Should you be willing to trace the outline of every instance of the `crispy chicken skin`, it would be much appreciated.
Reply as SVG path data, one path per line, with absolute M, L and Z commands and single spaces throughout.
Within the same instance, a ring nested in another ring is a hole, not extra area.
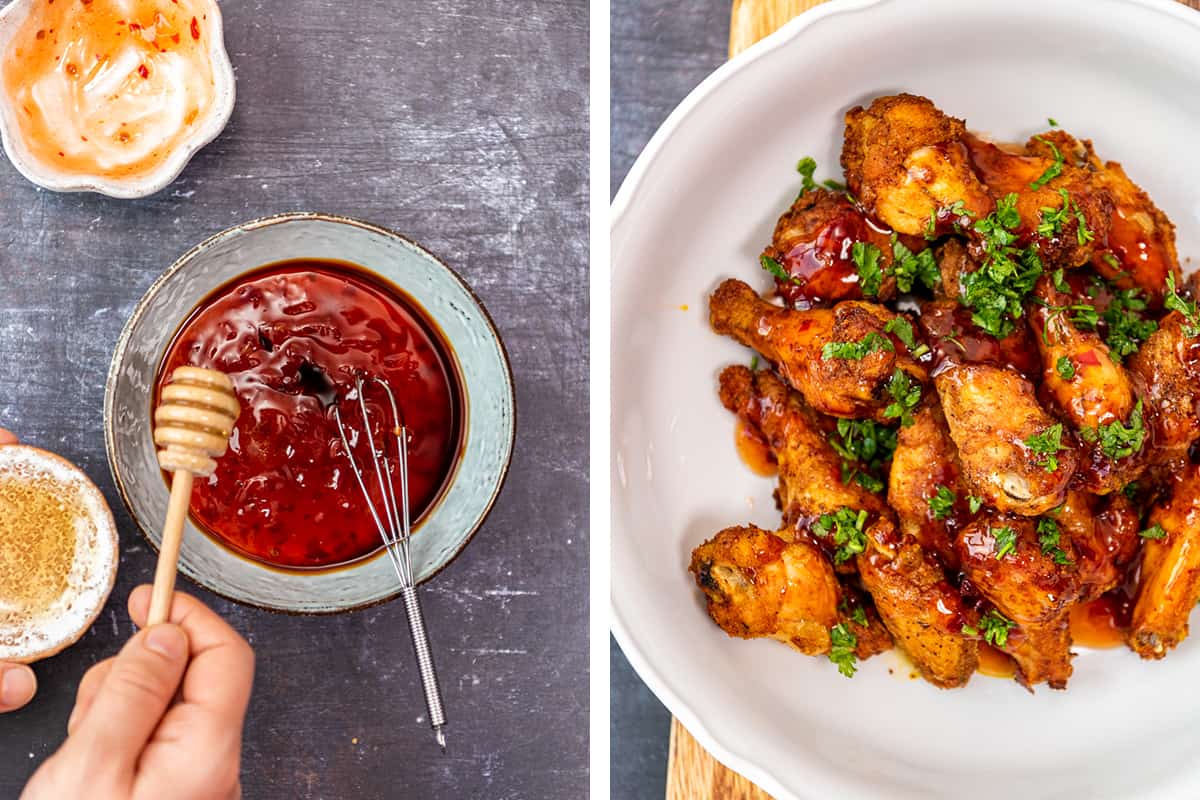
M 840 586 L 827 560 L 815 546 L 802 539 L 789 541 L 780 535 L 751 526 L 727 528 L 694 550 L 689 568 L 706 597 L 708 614 L 728 635 L 743 638 L 775 638 L 809 655 L 827 653 L 831 647 L 829 629 L 837 623 Z
M 882 621 L 870 595 L 853 583 L 858 581 L 857 576 L 838 576 L 842 587 L 842 599 L 838 608 L 838 621 L 846 626 L 856 636 L 855 656 L 860 659 L 865 659 L 891 649 L 893 645 L 892 636 Z M 855 619 L 855 610 L 861 608 L 866 620 L 866 625 Z
M 952 220 L 944 214 L 958 201 L 978 219 L 990 213 L 994 204 L 991 196 L 972 171 L 962 141 L 966 131 L 963 121 L 943 114 L 928 98 L 905 94 L 877 98 L 868 108 L 856 107 L 847 112 L 842 160 L 849 189 L 873 216 L 901 234 L 923 235 L 932 216 L 936 218 L 938 232 L 948 232 Z
M 1172 312 L 1160 321 L 1158 328 L 1127 361 L 1127 368 L 1146 400 L 1148 423 L 1152 433 L 1148 456 L 1150 463 L 1161 464 L 1182 458 L 1193 443 L 1200 439 L 1200 338 L 1184 336 L 1185 323 L 1180 313 Z
M 926 550 L 936 554 L 948 569 L 958 569 L 959 560 L 954 543 L 954 531 L 970 517 L 966 492 L 961 479 L 961 466 L 940 406 L 935 400 L 923 404 L 914 416 L 914 425 L 900 428 L 889 475 L 887 504 L 896 512 L 901 532 L 916 539 Z M 950 510 L 944 516 L 935 514 L 930 505 L 930 500 L 937 495 L 941 486 L 955 495 Z
M 957 448 L 967 483 L 986 504 L 996 509 L 1029 516 L 1042 514 L 1062 502 L 1078 461 L 1073 447 L 1057 452 L 1057 468 L 1050 472 L 1038 462 L 1042 459 L 1025 443 L 1033 437 L 1043 435 L 1057 422 L 1037 404 L 1031 384 L 1012 370 L 987 364 L 965 364 L 946 369 L 934 379 L 951 437 Z
M 1160 526 L 1165 537 L 1145 540 L 1142 551 L 1141 575 L 1129 633 L 1129 645 L 1145 659 L 1159 659 L 1188 636 L 1188 618 L 1200 599 L 1200 465 L 1188 462 L 1183 469 L 1173 473 L 1170 498 L 1152 508 L 1148 524 Z
M 1005 617 L 1019 625 L 1024 635 L 1023 645 L 1008 650 L 1017 662 L 1020 681 L 1027 686 L 1047 681 L 1053 688 L 1064 688 L 1071 673 L 1069 635 L 1065 634 L 1067 626 L 1067 605 L 1078 597 L 1078 588 L 1073 569 L 1056 563 L 1040 546 L 1033 519 L 1013 515 L 987 512 L 963 528 L 957 542 L 964 575 Z
M 830 445 L 813 412 L 777 375 L 767 370 L 752 371 L 744 366 L 736 365 L 725 368 L 720 375 L 719 397 L 723 405 L 762 433 L 778 462 L 779 474 L 779 499 L 786 525 L 806 528 L 821 515 L 834 512 L 843 507 L 866 510 L 874 514 L 883 513 L 886 509 L 883 499 L 854 482 L 842 483 L 840 458 Z
M 1032 303 L 1028 317 L 1031 332 L 1042 358 L 1042 387 L 1059 413 L 1075 431 L 1117 423 L 1128 424 L 1137 400 L 1129 375 L 1113 358 L 1107 345 L 1097 333 L 1079 329 L 1071 320 L 1070 306 L 1078 302 L 1072 295 L 1058 290 L 1049 276 L 1042 276 L 1035 288 L 1035 297 L 1042 302 Z M 1144 466 L 1139 452 L 1115 461 L 1104 454 L 1097 441 L 1085 446 L 1076 481 L 1092 492 L 1104 494 L 1120 489 L 1140 474 Z M 1067 367 L 1068 379 L 1059 369 Z
M 881 251 L 880 268 L 885 270 L 892 265 L 893 253 L 889 233 L 869 222 L 863 212 L 851 203 L 845 194 L 818 188 L 801 194 L 777 222 L 772 241 L 763 251 L 763 255 L 778 262 L 789 275 L 791 280 L 776 279 L 777 291 L 791 306 L 864 298 L 858 273 L 851 256 L 854 242 L 870 243 Z M 896 295 L 896 279 L 887 274 L 882 280 L 877 296 L 878 300 L 889 300 Z
M 978 665 L 978 644 L 960 634 L 967 615 L 960 595 L 947 583 L 941 566 L 914 539 L 901 536 L 889 520 L 881 518 L 867 531 L 868 547 L 856 558 L 863 586 L 871 595 L 882 619 L 898 645 L 907 653 L 925 679 L 942 689 L 964 686 Z
M 963 138 L 972 168 L 995 199 L 1014 193 L 1020 222 L 1015 232 L 1036 242 L 1039 254 L 1047 268 L 1073 268 L 1088 263 L 1094 255 L 1097 241 L 1104 242 L 1112 203 L 1106 191 L 1093 185 L 1089 170 L 1066 159 L 1060 165 L 1054 155 L 1055 144 L 1044 136 L 1031 138 L 1023 151 L 1013 152 L 969 133 Z M 1059 190 L 1068 191 L 1073 209 L 1077 208 L 1084 218 L 1086 235 L 1079 235 L 1079 216 L 1070 212 L 1055 234 L 1042 236 L 1037 231 L 1047 212 L 1060 209 L 1064 202 Z M 1044 180 L 1048 170 L 1052 173 L 1059 168 L 1059 174 Z
M 794 310 L 781 308 L 765 301 L 748 284 L 732 279 L 721 283 L 710 299 L 710 323 L 715 332 L 726 335 L 756 350 L 775 365 L 786 380 L 803 395 L 806 402 L 817 411 L 844 418 L 872 418 L 884 423 L 888 421 L 883 412 L 890 400 L 886 389 L 897 366 L 921 382 L 927 378 L 924 369 L 913 361 L 903 344 L 893 340 L 883 328 L 898 315 L 875 303 L 845 301 L 830 309 Z M 859 343 L 871 334 L 886 337 L 893 349 L 877 349 L 861 359 L 823 358 L 822 349 L 829 342 Z

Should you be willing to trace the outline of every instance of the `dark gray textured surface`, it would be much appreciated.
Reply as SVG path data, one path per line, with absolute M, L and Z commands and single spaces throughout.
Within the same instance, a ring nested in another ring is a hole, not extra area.
M 238 221 L 287 210 L 320 210 L 360 217 L 411 235 L 460 271 L 491 311 L 512 355 L 518 398 L 518 440 L 509 481 L 491 517 L 464 554 L 433 582 L 423 596 L 450 717 L 450 755 L 441 757 L 429 734 L 401 606 L 394 604 L 330 619 L 274 615 L 229 604 L 183 581 L 251 640 L 259 664 L 244 748 L 243 777 L 246 798 L 584 798 L 587 784 L 587 90 L 587 3 L 583 0 L 253 0 L 224 2 L 228 46 L 237 71 L 239 99 L 231 124 L 166 191 L 137 202 L 38 191 L 0 161 L 0 400 L 0 424 L 79 463 L 101 485 L 118 518 L 123 553 L 118 585 L 96 625 L 75 648 L 36 666 L 41 690 L 31 707 L 0 717 L 0 798 L 15 798 L 28 775 L 61 742 L 79 678 L 92 663 L 113 654 L 133 630 L 124 607 L 130 588 L 152 577 L 154 559 L 112 489 L 102 441 L 102 389 L 111 351 L 127 315 L 154 278 L 192 244 Z
M 668 114 L 690 91 L 725 60 L 728 46 L 730 0 L 702 0 L 680 4 L 671 0 L 612 0 L 611 35 L 611 120 L 610 191 L 614 194 L 641 150 Z M 644 800 L 664 796 L 670 715 L 634 673 L 614 640 L 611 646 L 611 792 L 614 800 Z

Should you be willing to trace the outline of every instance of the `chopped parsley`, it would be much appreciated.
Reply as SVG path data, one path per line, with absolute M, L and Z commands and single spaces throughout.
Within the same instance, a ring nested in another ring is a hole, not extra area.
M 828 441 L 832 448 L 842 457 L 841 472 L 842 484 L 848 485 L 853 481 L 869 491 L 877 493 L 884 489 L 884 483 L 874 474 L 882 472 L 895 451 L 897 444 L 897 432 L 872 420 L 856 420 L 838 419 L 836 428 L 837 434 Z M 866 467 L 866 471 L 858 469 L 860 464 Z
M 967 625 L 962 626 L 962 632 L 969 635 L 979 635 L 981 629 L 984 640 L 991 645 L 1001 648 L 1006 646 L 1009 631 L 1016 625 L 993 608 L 980 617 L 978 628 Z
M 838 612 L 844 617 L 848 618 L 857 625 L 864 628 L 869 627 L 869 620 L 864 608 L 860 605 L 856 605 L 851 609 L 847 600 L 843 597 L 838 606 Z
M 876 297 L 880 290 L 884 276 L 884 271 L 879 264 L 882 254 L 879 248 L 869 243 L 861 242 L 854 242 L 851 249 L 851 258 L 856 267 L 859 278 L 859 284 L 864 297 Z
M 1143 402 L 1139 398 L 1130 416 L 1129 424 L 1125 425 L 1118 421 L 1095 428 L 1087 426 L 1080 429 L 1081 438 L 1090 443 L 1099 442 L 1102 452 L 1110 459 L 1117 459 L 1130 456 L 1142 449 L 1146 436 L 1143 419 Z
M 1058 192 L 1062 200 L 1062 206 L 1056 209 L 1052 207 L 1041 207 L 1040 212 L 1040 222 L 1037 228 L 1038 235 L 1046 239 L 1050 239 L 1061 233 L 1064 223 L 1072 217 L 1076 220 L 1076 237 L 1079 245 L 1083 245 L 1093 240 L 1094 235 L 1087 225 L 1086 217 L 1075 200 L 1070 195 L 1066 189 L 1059 188 Z
M 793 283 L 797 285 L 802 285 L 801 281 L 788 273 L 782 265 L 777 260 L 770 256 L 764 254 L 760 258 L 760 264 L 762 268 L 771 274 L 777 279 L 781 281 Z
M 1156 523 L 1150 527 L 1139 532 L 1139 536 L 1144 539 L 1160 540 L 1166 538 L 1166 531 L 1161 525 Z
M 1030 188 L 1036 190 L 1040 189 L 1062 173 L 1064 159 L 1061 153 L 1053 143 L 1041 137 L 1035 137 L 1035 140 L 1049 147 L 1053 154 L 1054 160 L 1052 164 L 1044 171 L 1040 177 L 1030 184 Z
M 937 227 L 940 216 L 944 215 L 950 219 L 956 232 L 961 232 L 961 227 L 968 225 L 976 213 L 966 208 L 963 200 L 959 199 L 955 201 L 948 207 L 941 209 L 935 208 L 930 211 L 930 219 L 926 227 L 925 236 L 926 240 L 933 240 L 937 238 Z
M 1075 377 L 1076 369 L 1070 358 L 1066 356 L 1062 356 L 1057 359 L 1055 367 L 1057 373 L 1063 380 L 1070 381 Z
M 1140 488 L 1138 482 L 1136 481 L 1131 481 L 1121 489 L 1122 494 L 1130 501 L 1135 501 Z
M 754 372 L 758 371 L 759 363 L 759 358 L 758 354 L 754 354 L 750 362 L 750 371 Z
M 1183 315 L 1188 324 L 1183 327 L 1184 336 L 1193 337 L 1200 335 L 1200 312 L 1195 301 L 1187 301 L 1176 292 L 1174 274 L 1168 273 L 1167 278 L 1168 291 L 1164 300 L 1164 306 L 1169 310 L 1177 311 Z
M 886 419 L 899 418 L 902 426 L 908 427 L 915 423 L 911 412 L 919 403 L 921 396 L 921 387 L 919 383 L 915 383 L 902 369 L 896 367 L 886 389 L 893 400 L 884 410 L 883 415 Z
M 861 360 L 872 352 L 883 351 L 894 352 L 894 347 L 889 339 L 880 333 L 872 331 L 868 333 L 858 342 L 844 342 L 832 341 L 825 344 L 822 349 L 822 360 L 828 360 L 834 359 Z
M 989 527 L 989 533 L 993 536 L 994 542 L 994 551 L 996 560 L 1001 560 L 1007 555 L 1016 551 L 1017 534 L 1015 530 L 1008 526 L 998 528 L 994 529 Z
M 844 506 L 834 513 L 823 514 L 812 526 L 813 533 L 822 537 L 833 535 L 833 541 L 836 546 L 834 557 L 835 564 L 840 564 L 865 550 L 867 541 L 864 528 L 868 515 L 867 511 L 863 510 L 856 511 Z
M 1143 318 L 1141 314 L 1148 305 L 1137 288 L 1124 290 L 1113 290 L 1111 302 L 1102 315 L 1107 327 L 1106 344 L 1118 362 L 1137 351 L 1141 343 L 1157 330 L 1158 326 L 1156 320 Z
M 830 661 L 835 664 L 842 675 L 849 678 L 853 677 L 857 669 L 856 664 L 857 658 L 855 652 L 857 645 L 857 638 L 844 623 L 838 623 L 830 629 L 830 638 L 831 646 L 828 656 Z
M 1051 519 L 1043 518 L 1038 521 L 1036 528 L 1042 552 L 1051 558 L 1057 565 L 1067 565 L 1071 563 L 1070 559 L 1061 547 L 1061 531 L 1057 522 Z
M 918 345 L 913 326 L 904 316 L 896 316 L 885 325 L 885 332 L 895 334 L 910 351 L 914 357 L 918 358 L 929 352 L 929 346 L 923 343 Z
M 1069 294 L 1071 293 L 1071 289 L 1070 285 L 1066 283 L 1063 268 L 1058 268 L 1052 274 L 1052 281 L 1055 288 L 1060 292 Z
M 821 182 L 821 185 L 830 190 L 844 192 L 846 188 L 846 186 L 840 182 L 833 179 L 827 179 Z
M 1058 123 L 1054 118 L 1050 117 L 1046 119 L 1048 123 L 1051 127 L 1057 127 Z
M 939 485 L 934 495 L 928 498 L 928 506 L 935 520 L 942 520 L 948 517 L 952 513 L 954 504 L 956 500 L 956 496 L 954 492 L 944 485 Z
M 1042 263 L 1034 246 L 1021 249 L 1016 247 L 1017 236 L 1013 231 L 1020 223 L 1020 216 L 1016 209 L 1017 193 L 1011 193 L 997 200 L 996 209 L 985 218 L 976 222 L 974 228 L 981 236 L 985 257 L 983 265 L 975 271 L 964 273 L 961 277 L 962 293 L 959 302 L 972 309 L 972 321 L 986 332 L 999 338 L 1007 337 L 1015 328 L 1015 321 L 1023 314 L 1022 301 L 1032 289 L 1043 271 Z
M 816 161 L 812 158 L 806 156 L 798 161 L 796 168 L 797 172 L 802 176 L 802 191 L 806 192 L 817 188 L 817 185 L 813 178 L 817 165 Z
M 1056 454 L 1060 451 L 1068 448 L 1062 443 L 1063 427 L 1061 423 L 1056 423 L 1038 434 L 1033 435 L 1023 441 L 1025 446 L 1034 453 L 1040 456 L 1034 463 L 1042 467 L 1048 472 L 1053 472 L 1057 470 L 1059 465 Z
M 969 509 L 972 514 L 977 513 L 982 508 L 983 502 L 981 498 L 974 496 L 968 496 L 968 505 Z
M 889 269 L 889 273 L 895 276 L 898 289 L 902 292 L 911 292 L 918 281 L 931 290 L 936 288 L 940 282 L 940 271 L 931 251 L 927 248 L 915 254 L 898 240 L 897 235 L 893 234 L 891 239 L 893 254 L 893 262 Z

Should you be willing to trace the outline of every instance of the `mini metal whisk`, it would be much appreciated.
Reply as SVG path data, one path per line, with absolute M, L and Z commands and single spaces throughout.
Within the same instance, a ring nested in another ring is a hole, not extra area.
M 339 402 L 333 403 L 335 421 L 354 475 L 398 577 L 431 725 L 438 743 L 444 752 L 446 747 L 444 728 L 446 721 L 441 693 L 416 588 L 410 550 L 411 527 L 408 486 L 408 431 L 402 411 L 390 386 L 378 377 L 357 375 L 355 381 L 354 396 L 345 399 L 356 399 L 361 410 L 363 430 L 369 448 L 380 495 L 379 508 L 371 497 L 364 472 L 355 456 L 351 441 L 343 421 Z M 391 413 L 390 431 L 395 440 L 395 460 L 399 486 L 398 492 L 391 474 L 391 458 L 388 453 L 388 427 L 382 428 L 381 441 L 377 447 L 364 394 L 364 387 L 369 381 L 378 384 L 386 395 Z

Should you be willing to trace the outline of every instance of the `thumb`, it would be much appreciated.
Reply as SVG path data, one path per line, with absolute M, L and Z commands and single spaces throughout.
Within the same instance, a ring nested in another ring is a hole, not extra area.
M 113 661 L 111 670 L 98 690 L 94 701 L 83 722 L 73 736 L 97 746 L 119 764 L 129 765 L 139 756 L 176 694 L 187 664 L 189 647 L 186 635 L 178 625 L 160 624 L 141 631 L 127 643 Z

